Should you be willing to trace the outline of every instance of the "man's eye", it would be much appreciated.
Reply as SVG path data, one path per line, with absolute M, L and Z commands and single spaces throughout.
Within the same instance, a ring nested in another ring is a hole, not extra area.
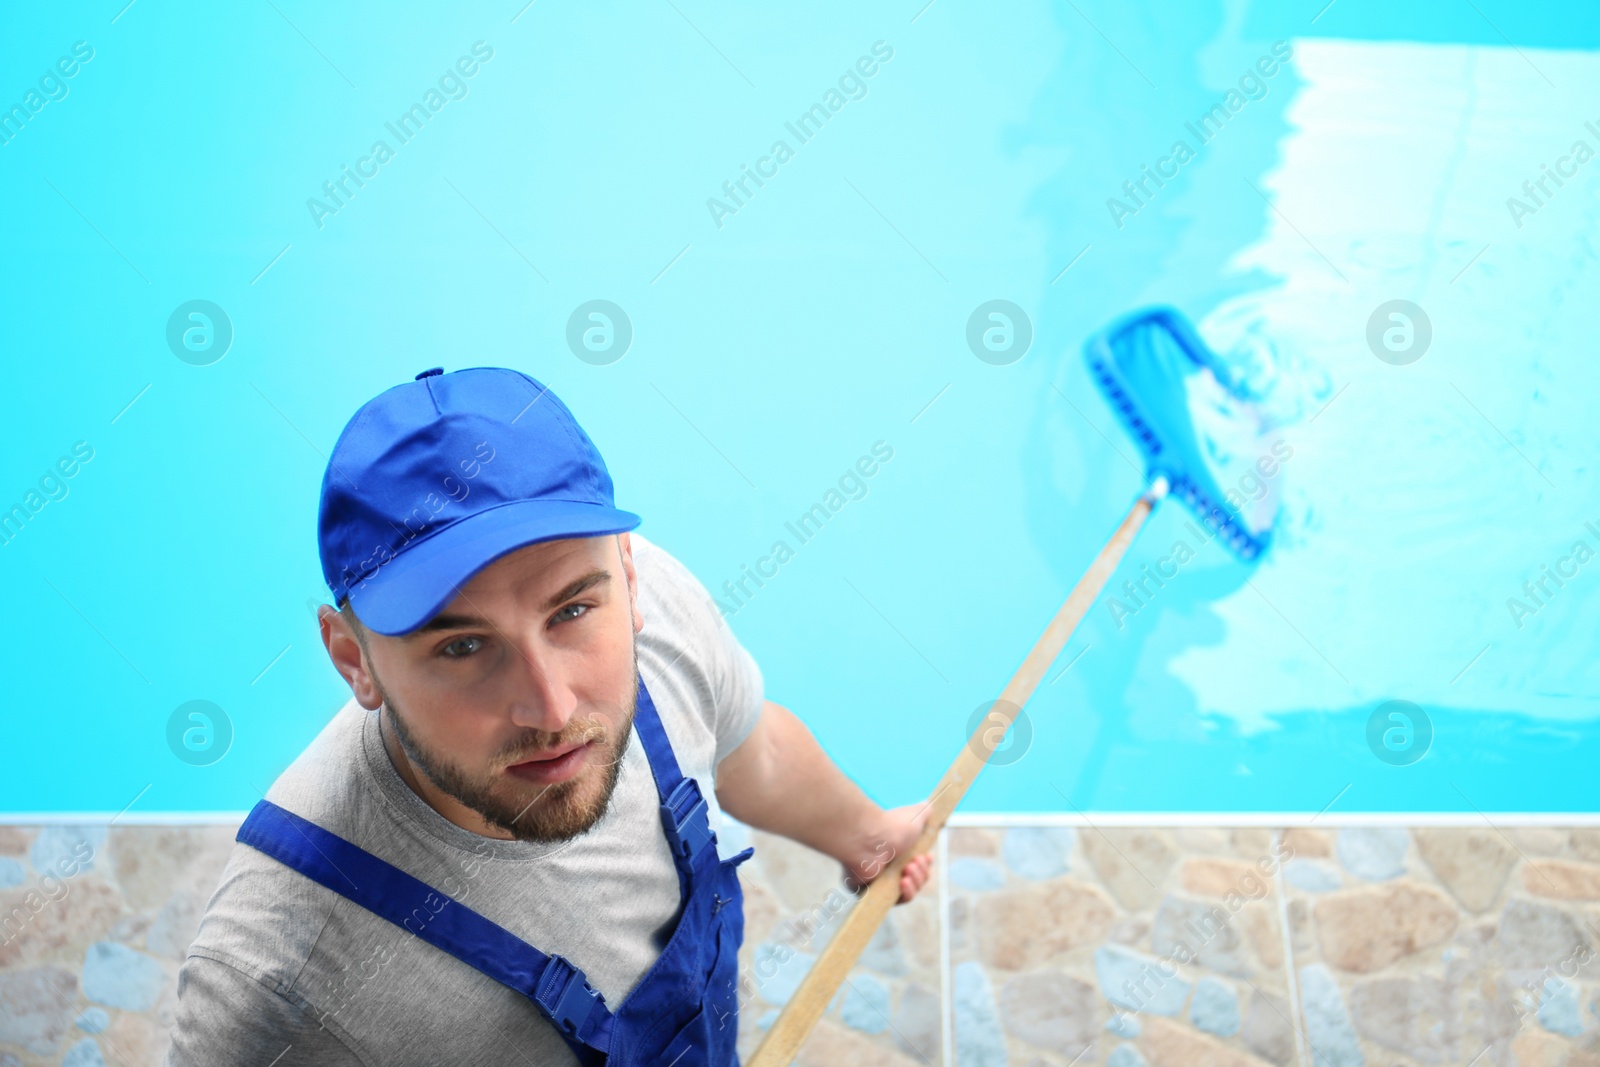
M 577 618 L 589 610 L 588 605 L 575 603 L 566 606 L 558 610 L 552 618 L 552 622 L 564 622 Z
M 441 650 L 441 654 L 448 658 L 464 658 L 477 652 L 482 646 L 482 639 L 475 636 L 464 636 L 451 641 Z

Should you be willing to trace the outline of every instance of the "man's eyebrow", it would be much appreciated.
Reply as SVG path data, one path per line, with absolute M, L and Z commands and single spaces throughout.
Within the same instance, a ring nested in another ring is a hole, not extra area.
M 462 629 L 494 629 L 493 625 L 478 616 L 458 614 L 440 614 L 406 635 L 406 637 L 418 637 L 435 632 Z M 609 581 L 612 577 L 609 571 L 602 569 L 595 569 L 571 581 L 545 602 L 543 610 L 553 610 L 569 600 L 596 585 Z
M 428 633 L 446 630 L 489 628 L 489 624 L 484 620 L 475 616 L 463 615 L 440 614 L 404 636 L 409 637 L 418 637 Z
M 611 580 L 611 573 L 603 569 L 595 569 L 581 576 L 569 583 L 545 602 L 544 610 L 553 610 L 572 598 L 594 586 Z

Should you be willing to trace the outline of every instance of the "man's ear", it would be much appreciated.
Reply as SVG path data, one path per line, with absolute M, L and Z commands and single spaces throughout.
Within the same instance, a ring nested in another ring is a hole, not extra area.
M 318 615 L 322 640 L 333 665 L 350 687 L 355 698 L 362 707 L 368 710 L 374 710 L 381 706 L 382 699 L 365 662 L 364 650 L 348 619 L 333 607 L 324 604 L 319 607 Z
M 617 540 L 621 562 L 626 577 L 633 628 L 635 633 L 642 632 L 644 621 L 638 606 L 637 589 L 637 575 L 631 549 L 630 535 L 625 532 L 617 535 Z

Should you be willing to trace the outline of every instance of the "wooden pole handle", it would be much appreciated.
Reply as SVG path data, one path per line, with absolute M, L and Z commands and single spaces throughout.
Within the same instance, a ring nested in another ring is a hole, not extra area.
M 890 909 L 898 902 L 901 871 L 910 858 L 932 850 L 951 813 L 959 803 L 1093 603 L 1155 505 L 1167 492 L 1167 480 L 1158 477 L 1137 501 L 1065 601 L 944 776 L 929 802 L 932 811 L 921 835 L 910 851 L 894 857 L 868 886 L 778 1016 L 745 1067 L 788 1067 Z

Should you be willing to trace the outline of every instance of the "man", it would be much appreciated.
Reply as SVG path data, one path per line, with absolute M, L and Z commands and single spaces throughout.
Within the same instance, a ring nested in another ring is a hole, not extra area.
M 323 571 L 338 607 L 319 612 L 324 647 L 354 696 L 251 812 L 182 970 L 169 1065 L 355 1065 L 735 1064 L 742 901 L 736 869 L 754 850 L 725 856 L 715 835 L 723 812 L 836 857 L 859 887 L 915 843 L 928 817 L 922 804 L 884 812 L 841 773 L 791 712 L 763 698 L 761 675 L 693 576 L 665 551 L 630 533 L 640 517 L 614 507 L 612 481 L 598 452 L 562 402 L 532 378 L 507 369 L 479 368 L 445 374 L 434 368 L 378 396 L 356 413 L 335 446 L 323 481 L 319 535 Z M 899 883 L 902 903 L 926 884 L 932 856 L 908 860 Z

